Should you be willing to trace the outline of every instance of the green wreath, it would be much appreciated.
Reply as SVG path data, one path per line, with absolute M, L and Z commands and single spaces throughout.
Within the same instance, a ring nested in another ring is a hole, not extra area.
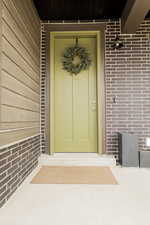
M 78 74 L 83 70 L 87 70 L 91 64 L 91 60 L 87 51 L 85 48 L 81 47 L 76 44 L 75 46 L 66 48 L 63 55 L 62 62 L 63 65 L 63 69 L 69 72 L 69 73 L 77 75 Z

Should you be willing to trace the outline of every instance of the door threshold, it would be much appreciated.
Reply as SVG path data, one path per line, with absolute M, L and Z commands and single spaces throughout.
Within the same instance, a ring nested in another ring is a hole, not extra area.
M 100 155 L 96 153 L 55 153 L 54 155 L 50 155 L 42 154 L 39 159 L 39 162 L 40 166 L 46 165 L 53 166 L 51 165 L 64 166 L 113 166 L 111 167 L 116 166 L 116 160 L 114 156 L 112 155 Z

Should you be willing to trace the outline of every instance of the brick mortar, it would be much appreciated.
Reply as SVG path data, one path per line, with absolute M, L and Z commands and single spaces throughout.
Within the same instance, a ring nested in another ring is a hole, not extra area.
M 111 20 L 103 21 L 106 23 L 105 40 L 105 92 L 106 112 L 105 116 L 106 120 L 106 150 L 107 154 L 113 154 L 118 160 L 118 132 L 134 132 L 139 138 L 139 149 L 146 149 L 145 143 L 145 139 L 150 133 L 150 109 L 149 105 L 150 97 L 150 43 L 148 43 L 150 30 L 150 20 L 148 19 L 143 21 L 139 28 L 135 34 L 121 34 L 120 20 Z M 41 35 L 42 39 L 41 46 L 41 113 L 41 140 L 42 152 L 45 152 L 45 125 L 46 121 L 45 112 L 46 107 L 45 102 L 46 60 L 45 30 L 46 24 L 41 23 Z M 124 48 L 117 50 L 113 50 L 111 46 L 117 34 L 124 43 Z M 117 95 L 116 104 L 112 100 Z
M 36 135 L 38 136 L 31 137 L 31 138 L 8 147 L 0 150 L 0 206 L 1 208 L 4 204 L 21 184 L 25 179 L 33 170 L 38 164 L 38 158 L 40 154 L 40 135 Z

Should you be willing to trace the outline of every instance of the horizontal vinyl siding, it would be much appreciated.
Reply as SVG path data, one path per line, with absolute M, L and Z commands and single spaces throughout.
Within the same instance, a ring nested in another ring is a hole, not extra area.
M 17 122 L 5 122 L 1 123 L 1 131 L 5 130 L 5 132 L 8 128 L 8 130 L 25 128 L 32 127 L 39 127 L 39 121 L 28 121 L 24 122 L 21 121 Z
M 5 88 L 2 88 L 1 91 L 1 104 L 3 105 L 7 105 L 11 106 L 13 101 L 13 107 L 16 107 L 21 108 L 26 110 L 35 112 L 39 113 L 39 104 L 15 92 L 12 92 L 12 91 Z
M 38 84 L 39 82 L 39 76 L 38 76 L 36 71 L 29 65 L 27 61 L 23 58 L 18 49 L 15 48 L 12 43 L 7 40 L 9 39 L 6 39 L 3 35 L 2 41 L 3 45 L 3 49 L 2 49 L 4 54 L 8 56 L 15 62 L 16 62 L 17 66 L 18 64 L 20 68 L 32 79 Z
M 33 27 L 31 23 L 29 21 L 29 24 L 27 25 L 28 22 L 25 20 L 23 20 L 23 14 L 21 14 L 21 11 L 19 6 L 17 6 L 17 2 L 14 0 L 2 0 L 4 4 L 4 5 L 7 9 L 7 10 L 11 16 L 12 16 L 14 21 L 18 26 L 23 33 L 23 36 L 27 38 L 32 48 L 40 55 L 40 53 L 38 53 L 38 51 L 37 47 L 39 46 L 40 40 L 36 33 L 35 34 L 35 29 L 33 29 Z M 22 3 L 24 1 L 19 1 L 19 3 Z M 3 14 L 5 13 L 3 9 Z M 29 0 L 31 1 L 33 0 Z M 10 20 L 9 22 L 11 22 Z
M 39 94 L 40 92 L 40 88 L 39 84 L 35 82 L 32 78 L 28 76 L 29 75 L 25 73 L 17 62 L 13 61 L 10 57 L 5 55 L 4 53 L 2 56 L 3 67 L 3 71 L 5 71 L 13 77 L 22 83 L 26 86 L 33 90 Z
M 21 22 L 17 20 L 17 18 L 13 15 L 12 11 L 8 11 L 8 10 L 5 6 L 4 4 L 3 13 L 3 19 L 5 22 L 9 21 L 9 25 L 14 32 L 15 30 L 15 34 L 19 37 L 19 39 L 22 44 L 23 45 L 28 49 L 30 50 L 31 56 L 32 54 L 35 61 L 36 59 L 38 64 L 39 51 L 38 53 L 37 49 L 37 45 L 35 48 L 30 38 L 24 30 L 25 29 L 21 23 Z
M 37 121 L 39 118 L 39 113 L 26 110 L 27 109 L 19 108 L 15 107 L 12 103 L 12 105 L 5 105 L 1 104 L 1 121 L 5 122 L 20 121 Z
M 39 66 L 38 64 L 31 55 L 28 49 L 26 49 L 24 45 L 20 42 L 19 37 L 16 36 L 15 31 L 13 31 L 9 25 L 5 22 L 4 21 L 2 25 L 3 29 L 3 35 L 8 41 L 10 43 L 14 46 L 13 47 L 18 50 L 18 52 L 21 56 L 30 66 L 34 71 L 35 69 L 35 71 L 37 74 L 39 70 Z
M 35 90 L 29 87 L 25 82 L 24 80 L 22 83 L 21 79 L 19 80 L 16 79 L 15 76 L 12 75 L 4 71 L 2 71 L 2 76 L 1 83 L 2 87 L 4 87 L 11 90 L 13 91 L 11 92 L 15 92 L 36 103 L 39 104 L 39 90 L 36 90 L 36 87 Z
M 38 127 L 32 128 L 28 127 L 30 128 L 25 128 L 18 130 L 14 130 L 1 133 L 0 131 L 0 138 L 1 146 L 11 143 L 19 141 L 27 137 L 34 136 L 32 135 L 37 134 L 39 133 L 39 129 Z M 8 141 L 9 139 L 9 143 Z
M 2 146 L 34 135 L 40 133 L 40 61 L 40 22 L 35 9 L 31 0 L 22 1 L 18 0 L 2 0 L 2 45 L 2 60 L 0 86 L 0 146 Z

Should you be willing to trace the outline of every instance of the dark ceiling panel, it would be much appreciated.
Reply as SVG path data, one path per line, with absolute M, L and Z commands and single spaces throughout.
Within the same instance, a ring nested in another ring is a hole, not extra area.
M 127 0 L 42 0 L 34 0 L 37 9 L 41 19 L 44 20 L 82 20 L 105 19 L 120 18 L 122 12 Z
M 150 9 L 146 16 L 146 18 L 150 18 Z

